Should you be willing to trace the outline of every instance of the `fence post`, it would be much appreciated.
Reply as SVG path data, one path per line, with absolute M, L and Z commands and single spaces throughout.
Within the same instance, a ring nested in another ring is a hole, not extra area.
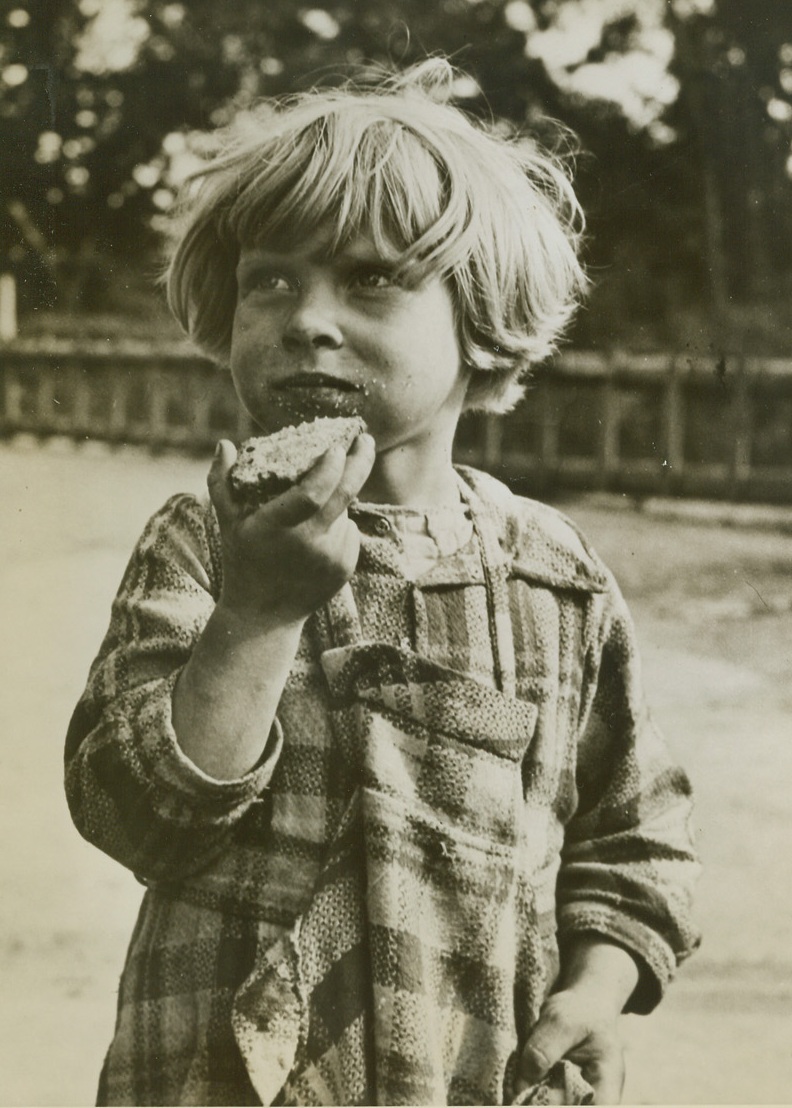
M 619 395 L 616 383 L 615 366 L 610 356 L 604 364 L 604 374 L 600 391 L 600 419 L 601 427 L 599 441 L 599 460 L 600 480 L 603 488 L 610 489 L 612 477 L 618 473 L 620 461 L 620 412 Z
M 484 417 L 483 436 L 483 463 L 485 468 L 493 469 L 502 461 L 502 418 L 494 415 L 488 415 Z
M 543 478 L 556 479 L 559 466 L 559 428 L 558 409 L 553 403 L 553 388 L 549 380 L 545 377 L 545 386 L 542 390 L 541 396 L 540 465 Z
M 13 433 L 21 429 L 23 413 L 23 389 L 20 378 L 21 371 L 19 367 L 12 363 L 5 366 L 4 379 L 4 413 L 6 430 Z
M 111 441 L 122 442 L 129 434 L 129 398 L 131 386 L 131 367 L 122 361 L 112 365 L 107 381 L 108 393 L 108 418 L 106 432 L 109 436 Z
M 82 438 L 88 438 L 92 432 L 91 415 L 91 387 L 89 378 L 84 366 L 77 361 L 71 363 L 70 372 L 70 381 L 73 392 L 72 409 L 72 432 Z
M 55 402 L 55 377 L 58 371 L 57 363 L 44 364 L 36 376 L 35 409 L 35 416 L 38 432 L 45 434 L 54 430 L 54 423 L 53 414 Z
M 14 275 L 4 271 L 0 276 L 0 341 L 9 342 L 16 338 L 18 333 L 17 314 L 17 298 L 16 281 Z
M 729 494 L 734 497 L 739 496 L 750 479 L 751 469 L 753 414 L 753 400 L 745 356 L 741 352 L 737 360 L 732 406 L 732 417 L 734 432 L 734 450 L 732 458 Z
M 148 436 L 150 448 L 155 452 L 167 445 L 168 431 L 167 411 L 169 395 L 169 382 L 159 363 L 147 370 L 146 377 L 148 408 Z
M 674 355 L 670 355 L 665 385 L 665 399 L 663 417 L 663 425 L 665 444 L 665 458 L 669 471 L 669 484 L 671 489 L 677 489 L 684 478 L 685 459 L 684 454 L 685 424 L 685 408 L 679 361 Z
M 188 374 L 185 385 L 189 399 L 189 405 L 187 418 L 192 440 L 193 446 L 202 447 L 210 441 L 210 423 L 212 396 L 211 381 L 198 368 L 194 374 Z

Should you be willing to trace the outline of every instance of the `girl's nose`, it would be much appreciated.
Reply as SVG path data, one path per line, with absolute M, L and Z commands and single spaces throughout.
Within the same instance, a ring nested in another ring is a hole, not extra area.
M 332 349 L 339 349 L 343 344 L 343 336 L 338 320 L 337 306 L 332 295 L 328 292 L 303 288 L 294 307 L 287 320 L 283 336 L 283 344 L 286 349 L 295 349 L 308 347 Z

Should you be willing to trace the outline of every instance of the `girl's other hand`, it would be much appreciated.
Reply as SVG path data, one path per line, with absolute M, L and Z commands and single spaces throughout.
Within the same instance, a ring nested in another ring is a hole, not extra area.
M 549 996 L 523 1050 L 518 1070 L 517 1092 L 540 1082 L 560 1058 L 566 1058 L 578 1065 L 583 1076 L 594 1090 L 596 1104 L 620 1104 L 625 1075 L 623 1051 L 617 1025 L 617 1014 L 584 991 L 571 989 Z
M 237 454 L 232 443 L 221 439 L 208 478 L 209 493 L 219 521 L 223 554 L 224 578 L 219 605 L 238 617 L 265 625 L 301 622 L 335 594 L 352 575 L 358 560 L 360 539 L 357 527 L 349 518 L 347 509 L 364 485 L 374 464 L 375 449 L 372 437 L 364 433 L 355 440 L 347 454 L 341 447 L 332 447 L 301 480 L 279 496 L 253 509 L 232 499 L 227 476 Z
M 565 1057 L 578 1065 L 584 1077 L 594 1089 L 596 1104 L 616 1104 L 620 1103 L 625 1074 L 623 1052 L 618 1025 L 619 1017 L 638 983 L 639 967 L 632 955 L 624 948 L 602 936 L 593 933 L 580 935 L 563 953 L 557 990 L 547 998 L 523 1048 L 518 1069 L 517 1092 L 541 1081 L 556 1062 Z

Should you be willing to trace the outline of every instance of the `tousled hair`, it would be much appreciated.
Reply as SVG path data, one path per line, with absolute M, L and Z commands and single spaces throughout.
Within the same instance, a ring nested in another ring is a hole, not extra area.
M 192 340 L 218 362 L 228 363 L 237 289 L 235 272 L 242 246 L 262 245 L 289 250 L 319 231 L 331 233 L 330 252 L 364 233 L 388 257 L 397 249 L 399 267 L 413 282 L 437 274 L 448 282 L 454 301 L 461 358 L 471 372 L 466 408 L 505 412 L 521 397 L 526 372 L 555 349 L 587 285 L 578 256 L 584 221 L 565 163 L 506 125 L 478 123 L 450 103 L 456 73 L 446 60 L 434 57 L 372 86 L 350 83 L 265 101 L 213 135 L 213 156 L 186 186 L 172 222 L 166 284 L 170 309 Z

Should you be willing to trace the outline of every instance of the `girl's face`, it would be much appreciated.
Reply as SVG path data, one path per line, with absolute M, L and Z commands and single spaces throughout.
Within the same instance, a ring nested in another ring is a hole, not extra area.
M 469 375 L 461 366 L 452 299 L 445 282 L 434 276 L 415 286 L 396 280 L 394 258 L 383 258 L 366 238 L 355 239 L 333 256 L 328 256 L 326 235 L 316 235 L 287 253 L 256 246 L 242 250 L 237 271 L 238 291 L 231 346 L 231 370 L 237 392 L 248 413 L 265 432 L 318 416 L 358 414 L 364 418 L 380 450 L 446 441 L 449 449 L 464 400 Z

